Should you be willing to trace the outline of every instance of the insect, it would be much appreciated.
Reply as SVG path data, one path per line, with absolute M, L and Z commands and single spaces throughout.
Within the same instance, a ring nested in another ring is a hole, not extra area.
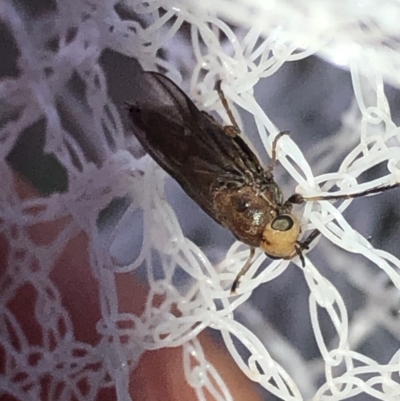
M 235 293 L 240 279 L 250 267 L 257 247 L 261 248 L 267 256 L 273 259 L 291 259 L 299 255 L 304 266 L 303 252 L 320 233 L 315 229 L 304 242 L 299 241 L 301 230 L 299 219 L 292 213 L 293 204 L 299 204 L 307 201 L 332 200 L 358 197 L 373 193 L 382 192 L 400 185 L 399 183 L 349 195 L 304 197 L 299 194 L 294 194 L 285 201 L 281 190 L 275 181 L 272 172 L 276 162 L 276 153 L 277 141 L 288 132 L 282 132 L 276 136 L 272 148 L 272 161 L 269 166 L 263 167 L 255 154 L 241 137 L 239 128 L 221 89 L 221 81 L 217 82 L 216 88 L 220 99 L 231 121 L 231 125 L 222 126 L 211 115 L 199 110 L 187 95 L 166 76 L 153 72 L 142 72 L 139 78 L 139 99 L 127 107 L 135 135 L 143 147 L 156 162 L 179 183 L 186 193 L 214 220 L 229 230 L 237 239 L 250 246 L 250 256 L 232 284 L 231 292 Z

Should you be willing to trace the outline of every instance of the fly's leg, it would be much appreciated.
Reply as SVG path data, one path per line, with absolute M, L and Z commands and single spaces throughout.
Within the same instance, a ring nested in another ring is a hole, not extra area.
M 279 133 L 275 136 L 275 137 L 272 144 L 272 149 L 271 162 L 264 170 L 268 173 L 272 172 L 276 166 L 278 162 L 276 155 L 277 153 L 276 151 L 278 142 L 284 135 L 288 135 L 291 133 L 288 131 L 283 131 Z
M 216 81 L 216 89 L 220 98 L 222 104 L 232 124 L 231 126 L 224 126 L 224 130 L 228 136 L 233 137 L 240 135 L 240 129 L 237 123 L 231 110 L 227 100 L 221 88 L 221 80 Z M 289 135 L 290 131 L 282 131 L 275 137 L 272 146 L 272 164 L 266 169 L 269 171 L 273 170 L 277 163 L 276 154 L 277 143 L 281 137 L 285 135 Z
M 309 249 L 309 245 L 320 235 L 320 231 L 318 229 L 314 229 L 308 236 L 304 241 L 296 241 L 296 244 L 294 252 L 290 255 L 282 259 L 288 260 L 292 259 L 297 256 L 299 256 L 302 266 L 305 267 L 305 261 L 303 251 Z
M 294 194 L 288 198 L 289 199 L 285 202 L 285 206 L 289 206 L 291 204 L 301 204 L 309 201 L 338 200 L 342 200 L 362 197 L 367 195 L 379 193 L 384 192 L 388 190 L 400 187 L 400 182 L 389 185 L 381 186 L 374 188 L 362 191 L 349 194 L 341 195 L 319 195 L 315 196 L 305 197 L 299 194 Z M 304 258 L 302 254 L 302 250 L 307 250 L 311 242 L 320 234 L 319 230 L 315 229 L 309 235 L 304 242 L 298 242 L 298 247 L 296 247 L 296 253 L 301 259 L 303 265 L 304 267 Z
M 341 195 L 333 195 L 319 196 L 303 197 L 297 193 L 291 197 L 295 196 L 303 201 L 299 203 L 310 201 L 329 200 L 342 200 L 356 198 L 378 193 L 384 192 L 388 190 L 396 188 L 400 186 L 400 182 L 389 185 L 381 186 L 363 191 L 349 194 Z
M 320 235 L 320 231 L 318 229 L 314 229 L 305 240 L 306 241 L 300 242 L 299 243 L 299 244 L 302 250 L 307 250 L 309 249 L 309 245 Z
M 310 201 L 333 200 L 342 200 L 356 198 L 361 197 L 372 194 L 384 192 L 388 190 L 400 187 L 400 182 L 389 185 L 381 186 L 363 191 L 349 194 L 339 195 L 328 195 L 304 197 L 299 194 L 293 194 L 287 201 L 288 203 L 297 204 L 301 204 Z
M 231 295 L 235 295 L 237 288 L 238 288 L 241 277 L 248 271 L 252 264 L 255 253 L 255 248 L 251 246 L 250 250 L 250 254 L 245 264 L 238 274 L 237 275 L 232 285 L 231 290 Z
M 278 141 L 285 135 L 290 135 L 290 132 L 288 131 L 283 131 L 278 134 L 275 137 L 272 144 L 272 158 L 271 165 L 268 167 L 272 170 L 275 167 L 277 163 L 276 152 Z
M 216 81 L 216 89 L 219 96 L 222 104 L 231 122 L 233 127 L 239 132 L 240 132 L 239 126 L 238 125 L 231 110 L 227 100 L 221 88 L 221 80 Z
M 241 132 L 239 127 L 237 123 L 231 110 L 227 100 L 221 88 L 221 80 L 217 80 L 215 87 L 219 96 L 221 102 L 232 124 L 233 125 L 228 125 L 223 127 L 225 132 L 229 137 L 233 138 L 240 134 Z
M 295 253 L 286 259 L 291 259 L 297 255 L 299 257 L 304 268 L 305 266 L 305 260 L 303 255 L 303 251 L 309 249 L 309 245 L 320 235 L 320 231 L 315 228 L 303 242 L 298 241 L 295 249 Z M 240 282 L 241 277 L 245 275 L 250 268 L 252 264 L 255 253 L 255 248 L 251 246 L 250 250 L 250 254 L 245 264 L 236 277 L 232 285 L 231 290 L 231 295 L 235 295 Z
M 311 243 L 320 235 L 320 231 L 318 229 L 314 229 L 303 242 L 297 241 L 298 247 L 296 247 L 296 252 L 300 258 L 303 267 L 305 267 L 305 262 L 304 258 L 303 253 L 304 250 L 308 250 Z

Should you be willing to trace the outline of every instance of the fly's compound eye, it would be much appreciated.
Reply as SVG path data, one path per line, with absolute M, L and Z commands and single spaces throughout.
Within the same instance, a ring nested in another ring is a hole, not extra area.
M 291 214 L 284 215 L 279 215 L 267 225 L 263 233 L 262 241 L 260 246 L 267 255 L 274 259 L 282 258 L 286 259 L 294 257 L 296 254 L 296 243 L 300 234 L 300 226 L 299 222 L 295 216 Z
M 295 223 L 291 215 L 282 215 L 277 217 L 276 217 L 271 224 L 271 228 L 274 230 L 281 231 L 283 232 L 291 230 Z

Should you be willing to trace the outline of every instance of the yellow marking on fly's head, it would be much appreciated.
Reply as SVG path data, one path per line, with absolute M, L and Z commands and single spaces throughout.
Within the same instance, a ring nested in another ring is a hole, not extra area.
M 292 214 L 283 214 L 276 217 L 265 228 L 260 246 L 267 255 L 273 258 L 278 258 L 289 259 L 293 257 L 297 254 L 296 245 L 300 232 L 300 225 L 298 219 Z

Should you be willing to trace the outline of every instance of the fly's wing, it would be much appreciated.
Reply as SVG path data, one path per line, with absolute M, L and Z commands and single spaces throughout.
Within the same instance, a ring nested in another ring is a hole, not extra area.
M 241 185 L 245 183 L 251 183 L 253 177 L 263 171 L 255 155 L 239 136 L 232 138 L 225 133 L 222 127 L 206 114 L 198 110 L 192 101 L 169 79 L 163 75 L 151 72 L 143 72 L 137 78 L 138 87 L 133 104 L 129 105 L 129 114 L 133 124 L 133 131 L 143 147 L 160 166 L 178 181 L 187 194 L 199 204 L 209 215 L 215 219 L 213 211 L 213 191 L 220 185 Z

